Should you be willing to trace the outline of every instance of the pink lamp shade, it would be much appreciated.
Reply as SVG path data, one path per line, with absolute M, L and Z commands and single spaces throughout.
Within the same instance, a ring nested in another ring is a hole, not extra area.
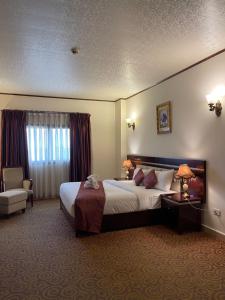
M 132 168 L 133 165 L 132 164 L 131 160 L 124 160 L 122 166 L 124 167 L 122 168 L 128 169 Z
M 194 174 L 191 170 L 190 167 L 186 164 L 182 164 L 181 166 L 180 164 L 178 171 L 175 176 L 177 177 L 175 178 L 183 178 L 188 179 L 196 176 Z

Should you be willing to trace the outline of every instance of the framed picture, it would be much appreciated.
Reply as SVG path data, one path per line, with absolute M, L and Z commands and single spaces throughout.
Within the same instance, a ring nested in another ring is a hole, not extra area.
M 169 101 L 159 105 L 156 107 L 157 113 L 157 133 L 160 134 L 168 133 L 172 132 L 172 128 L 171 113 L 171 102 Z

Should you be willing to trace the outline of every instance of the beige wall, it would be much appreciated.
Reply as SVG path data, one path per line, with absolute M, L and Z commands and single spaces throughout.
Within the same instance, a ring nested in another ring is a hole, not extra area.
M 115 121 L 116 135 L 115 139 L 116 155 L 116 166 L 115 164 L 116 170 L 116 176 L 119 177 L 123 177 L 126 175 L 125 174 L 121 167 L 122 161 L 127 158 L 126 157 L 127 153 L 126 148 L 126 131 L 127 129 L 125 120 L 126 118 L 126 101 L 124 100 L 120 100 L 115 103 Z
M 0 109 L 41 110 L 72 112 L 77 112 L 90 113 L 91 115 L 92 145 L 93 171 L 100 178 L 111 178 L 115 176 L 115 104 L 112 102 L 105 102 L 89 101 L 77 100 L 55 99 L 48 98 L 28 97 L 16 96 L 0 95 Z
M 208 193 L 207 204 L 205 208 L 203 223 L 208 226 L 225 234 L 225 106 L 220 118 L 216 117 L 215 112 L 209 112 L 207 103 L 204 96 L 219 84 L 225 84 L 225 54 L 222 54 L 185 72 L 155 87 L 132 98 L 127 101 L 127 117 L 133 113 L 137 113 L 137 122 L 135 131 L 129 130 L 127 140 L 127 153 L 157 156 L 172 157 L 203 159 L 207 160 L 208 174 Z M 157 135 L 156 122 L 156 105 L 170 100 L 172 103 L 172 120 L 173 126 L 171 134 Z M 212 212 L 213 208 L 219 208 L 222 212 L 221 217 L 214 216 Z

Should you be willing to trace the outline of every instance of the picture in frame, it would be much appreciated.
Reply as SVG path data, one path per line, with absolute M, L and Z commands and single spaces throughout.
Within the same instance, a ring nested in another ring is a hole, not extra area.
M 157 133 L 160 134 L 170 133 L 172 132 L 172 128 L 171 111 L 171 102 L 169 101 L 159 105 L 156 107 L 157 115 Z

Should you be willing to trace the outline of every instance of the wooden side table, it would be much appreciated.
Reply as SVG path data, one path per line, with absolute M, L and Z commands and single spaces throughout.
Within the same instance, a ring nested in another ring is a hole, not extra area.
M 193 196 L 191 196 L 189 200 L 184 200 L 179 192 L 172 195 L 161 195 L 161 203 L 163 223 L 173 228 L 180 234 L 186 231 L 201 231 L 201 198 Z

